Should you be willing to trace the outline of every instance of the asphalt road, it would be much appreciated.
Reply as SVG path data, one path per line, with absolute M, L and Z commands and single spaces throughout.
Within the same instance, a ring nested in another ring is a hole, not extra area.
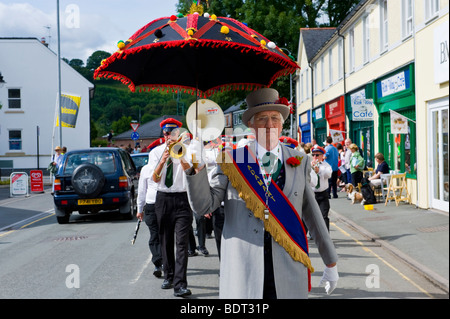
M 34 194 L 27 198 L 10 198 L 5 195 L 5 189 L 0 189 L 0 298 L 57 299 L 61 298 L 74 299 L 111 298 L 118 299 L 180 299 L 173 296 L 173 290 L 164 290 L 160 288 L 162 281 L 152 275 L 153 268 L 147 242 L 150 234 L 143 222 L 135 245 L 130 245 L 137 220 L 124 221 L 115 213 L 105 213 L 95 217 L 73 216 L 68 225 L 58 225 L 53 212 L 52 198 L 47 189 L 45 194 Z M 311 299 L 393 299 L 416 298 L 420 299 L 449 298 L 446 294 L 395 256 L 331 216 L 331 234 L 340 258 L 338 265 L 340 277 L 338 286 L 331 296 L 326 296 L 323 288 L 318 286 L 324 267 L 314 243 L 310 243 L 310 253 L 315 272 L 312 276 Z M 193 294 L 188 299 L 218 299 L 219 262 L 214 239 L 207 239 L 207 247 L 211 253 L 209 257 L 200 256 L 190 258 L 188 266 L 188 284 Z

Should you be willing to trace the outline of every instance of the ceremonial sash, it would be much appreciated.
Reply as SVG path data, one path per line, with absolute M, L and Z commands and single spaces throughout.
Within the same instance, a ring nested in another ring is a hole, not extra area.
M 276 183 L 272 180 L 268 189 L 269 193 L 268 200 L 269 218 L 265 219 L 264 212 L 266 205 L 266 186 L 260 171 L 259 164 L 251 151 L 246 146 L 235 150 L 223 152 L 223 157 L 220 166 L 225 175 L 226 175 L 234 188 L 238 191 L 239 195 L 246 203 L 247 208 L 252 211 L 255 217 L 260 219 L 264 222 L 265 230 L 269 232 L 276 242 L 284 248 L 294 260 L 303 263 L 308 269 L 308 273 L 314 272 L 309 256 L 308 243 L 305 230 L 301 219 L 295 208 Z

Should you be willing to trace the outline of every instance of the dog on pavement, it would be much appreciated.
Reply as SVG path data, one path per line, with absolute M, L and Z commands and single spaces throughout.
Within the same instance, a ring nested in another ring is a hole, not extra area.
M 352 184 L 348 184 L 345 186 L 347 190 L 348 198 L 350 198 L 352 202 L 352 204 L 359 203 L 361 203 L 361 205 L 364 205 L 365 201 L 362 194 L 359 192 L 357 192 L 355 187 Z

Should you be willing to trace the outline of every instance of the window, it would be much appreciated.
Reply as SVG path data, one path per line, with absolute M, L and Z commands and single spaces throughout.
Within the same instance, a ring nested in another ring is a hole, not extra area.
M 411 35 L 413 31 L 413 4 L 412 0 L 402 0 L 402 36 L 405 38 Z
M 317 96 L 318 92 L 318 86 L 317 82 L 318 72 L 318 63 L 315 63 L 314 68 L 314 82 L 313 84 L 314 94 L 316 94 Z
M 324 72 L 325 74 L 324 56 L 322 56 L 321 59 L 321 90 L 322 92 L 325 88 L 325 83 L 324 79 L 325 77 Z
M 8 89 L 8 107 L 11 109 L 20 109 L 21 107 L 21 93 L 20 89 Z
M 351 29 L 349 32 L 349 50 L 350 58 L 349 56 L 350 68 L 350 72 L 353 72 L 355 68 L 355 48 L 354 33 L 354 29 Z
M 21 130 L 10 130 L 9 133 L 9 150 L 22 150 L 22 141 Z
M 363 57 L 364 63 L 365 63 L 369 62 L 370 54 L 370 30 L 369 26 L 370 26 L 369 20 L 369 16 L 367 15 L 363 17 Z
M 306 98 L 310 98 L 310 92 L 309 85 L 310 81 L 309 74 L 309 69 L 306 69 L 305 81 L 306 85 L 306 90 L 305 94 Z
M 329 85 L 331 86 L 333 82 L 333 58 L 332 49 L 330 49 L 329 52 L 328 56 L 329 64 L 328 62 L 329 79 Z
M 387 0 L 381 0 L 380 9 L 380 49 L 382 52 L 388 49 L 388 15 Z
M 300 77 L 300 86 L 299 99 L 301 102 L 305 99 L 305 95 L 303 89 L 304 91 L 304 73 L 302 73 Z
M 438 15 L 439 9 L 439 0 L 425 0 L 425 20 L 429 20 L 434 17 Z

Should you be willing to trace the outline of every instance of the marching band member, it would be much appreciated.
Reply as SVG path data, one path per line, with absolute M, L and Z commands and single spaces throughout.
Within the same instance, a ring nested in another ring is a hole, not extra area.
M 189 232 L 193 219 L 193 214 L 189 204 L 186 189 L 186 179 L 184 171 L 190 167 L 190 163 L 182 158 L 178 159 L 170 157 L 168 146 L 178 141 L 182 123 L 172 118 L 168 118 L 160 123 L 165 139 L 165 143 L 155 148 L 149 155 L 149 165 L 155 168 L 153 172 L 153 180 L 157 185 L 157 190 L 155 202 L 155 207 L 161 241 L 161 246 L 164 268 L 165 279 L 161 287 L 163 289 L 167 289 L 174 288 L 174 295 L 180 297 L 191 295 L 191 291 L 187 287 L 187 277 L 186 277 L 188 258 L 188 240 Z M 176 259 L 174 255 L 174 247 L 176 244 Z M 176 243 L 174 243 L 174 237 L 176 237 Z
M 256 142 L 234 150 L 224 150 L 221 163 L 215 168 L 209 183 L 206 170 L 201 162 L 197 169 L 191 168 L 186 170 L 187 190 L 192 209 L 197 214 L 203 214 L 216 210 L 223 200 L 225 219 L 221 245 L 220 286 L 220 298 L 307 298 L 310 287 L 310 274 L 313 270 L 308 254 L 308 244 L 302 221 L 303 219 L 313 235 L 325 266 L 321 284 L 325 284 L 326 293 L 332 293 L 339 278 L 336 265 L 337 255 L 311 188 L 309 185 L 311 165 L 306 155 L 281 144 L 278 139 L 281 134 L 283 122 L 288 116 L 290 110 L 274 89 L 264 88 L 249 94 L 246 100 L 248 108 L 243 115 L 243 122 L 256 131 Z M 194 140 L 190 147 L 198 148 L 199 143 Z

